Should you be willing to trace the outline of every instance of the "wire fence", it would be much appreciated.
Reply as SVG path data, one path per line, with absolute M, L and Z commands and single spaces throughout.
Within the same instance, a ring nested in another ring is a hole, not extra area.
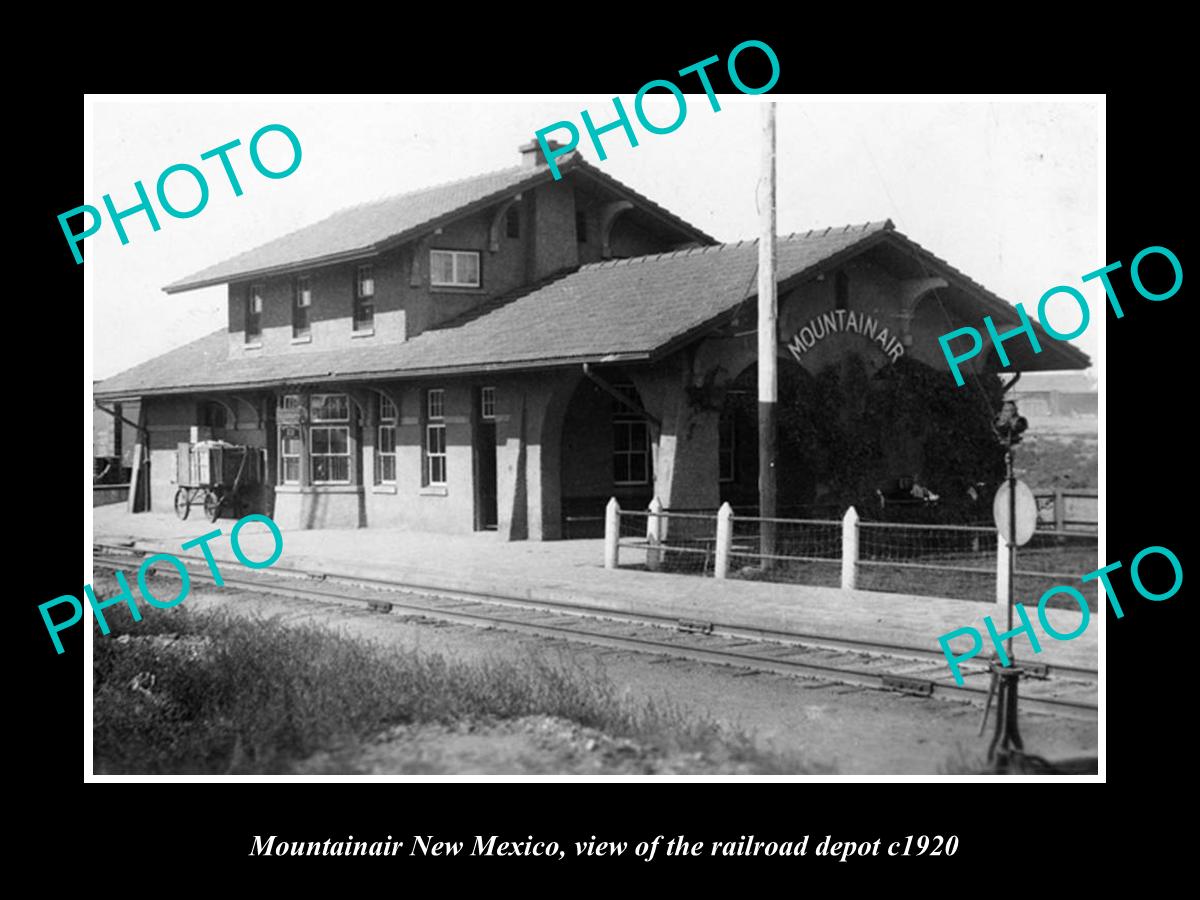
M 997 592 L 998 538 L 994 527 L 844 520 L 769 518 L 731 514 L 727 569 L 729 578 L 834 587 L 842 586 L 847 546 L 853 555 L 854 586 L 859 589 L 992 602 Z M 711 576 L 718 570 L 718 511 L 619 511 L 619 546 L 625 553 L 624 566 Z M 1033 605 L 1053 586 L 1070 585 L 1081 591 L 1094 611 L 1099 599 L 1098 582 L 1080 583 L 1080 576 L 1099 568 L 1097 536 L 1092 532 L 1043 529 L 1015 553 L 1013 584 L 1018 601 Z M 1074 607 L 1071 597 L 1055 596 L 1048 605 Z M 847 528 L 854 528 L 853 540 L 847 543 Z
M 701 574 L 712 574 L 716 543 L 715 533 L 716 516 L 697 512 L 672 512 L 652 513 L 648 511 L 629 512 L 620 511 L 620 546 L 645 551 L 645 566 L 652 569 L 675 572 L 693 572 Z M 651 525 L 659 530 L 654 537 L 649 537 Z
M 858 585 L 864 589 L 954 597 L 991 602 L 996 596 L 998 537 L 995 528 L 955 526 L 907 525 L 861 522 L 859 528 Z M 1080 588 L 1094 610 L 1097 599 L 1096 584 L 1081 585 L 1079 577 L 1099 567 L 1096 534 L 1044 530 L 1015 552 L 1013 582 L 1015 595 L 1022 602 L 1036 604 L 1044 592 L 1063 583 Z M 1054 597 L 1048 605 L 1071 607 L 1075 602 L 1065 597 Z

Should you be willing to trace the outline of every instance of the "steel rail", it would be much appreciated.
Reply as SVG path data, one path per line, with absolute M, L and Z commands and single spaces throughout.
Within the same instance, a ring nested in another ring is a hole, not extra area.
M 571 604 L 524 595 L 510 594 L 466 588 L 449 588 L 411 582 L 404 582 L 368 575 L 351 575 L 344 572 L 316 572 L 291 566 L 271 565 L 272 574 L 327 582 L 337 581 L 406 594 L 441 596 L 453 600 L 465 599 L 500 606 L 514 606 L 543 612 L 595 617 L 633 624 L 659 625 L 663 628 L 677 629 L 680 618 L 671 614 L 615 609 L 609 607 Z M 889 656 L 910 656 L 915 660 L 947 661 L 941 650 L 848 637 L 842 637 L 718 622 L 706 622 L 710 634 L 726 637 L 800 644 L 821 649 L 855 650 L 861 653 L 876 653 Z M 1060 672 L 1078 678 L 1097 679 L 1097 669 L 1057 664 L 1043 664 L 1050 673 Z M 145 550 L 117 545 L 94 544 L 121 553 L 145 555 L 162 551 Z M 174 556 L 187 562 L 207 565 L 204 558 L 175 552 Z
M 849 685 L 886 689 L 899 673 L 867 671 L 819 662 L 773 658 L 734 649 L 710 649 L 632 636 L 618 636 L 579 627 L 515 621 L 497 614 L 497 606 L 581 619 L 586 617 L 570 612 L 578 608 L 538 601 L 497 602 L 488 593 L 422 587 L 357 576 L 331 576 L 352 586 L 358 582 L 368 589 L 381 584 L 390 592 L 493 608 L 486 610 L 438 606 L 434 604 L 346 596 L 329 589 L 329 576 L 320 577 L 320 586 L 312 585 L 313 574 L 303 570 L 273 567 L 272 574 L 288 573 L 310 581 L 306 584 L 268 582 L 261 576 L 240 577 L 222 572 L 222 580 L 227 587 L 357 606 L 383 602 L 394 610 L 467 625 L 483 624 L 523 633 L 571 640 L 612 649 L 659 653 L 700 662 L 738 665 L 782 675 L 808 674 Z M 1098 711 L 1095 705 L 1060 697 L 1023 697 L 1026 709 L 1054 714 L 1093 718 Z M 816 637 L 816 642 L 800 642 L 794 633 L 778 632 L 790 636 L 799 649 L 868 653 L 873 649 L 880 657 L 897 658 L 871 642 Z M 682 622 L 672 617 L 617 612 L 591 607 L 590 617 L 610 619 L 622 623 L 678 627 Z M 921 693 L 927 697 L 939 692 L 951 695 L 986 697 L 988 689 L 923 680 Z M 756 642 L 772 632 L 768 629 L 724 629 L 718 634 L 713 626 L 703 632 L 723 638 L 748 638 Z M 206 559 L 179 555 L 189 566 L 189 575 L 213 583 Z M 97 555 L 95 564 L 112 568 L 138 569 L 141 560 Z M 904 664 L 927 664 L 931 657 L 944 662 L 942 654 L 897 660 Z M 142 551 L 111 547 L 127 558 L 142 555 Z M 179 576 L 172 565 L 156 570 L 173 577 Z M 1092 670 L 1073 669 L 1086 677 Z M 984 674 L 985 669 L 967 675 Z
M 273 564 L 270 573 L 310 580 L 316 578 L 327 583 L 332 580 L 401 593 L 447 597 L 456 600 L 467 598 L 473 601 L 570 615 L 597 617 L 634 624 L 646 624 L 675 629 L 681 620 L 679 615 L 614 609 L 586 604 L 565 603 L 527 595 L 504 594 L 496 591 L 420 584 L 373 576 L 330 572 L 315 573 L 310 570 Z M 806 645 L 824 649 L 848 650 L 945 662 L 945 655 L 937 649 L 851 638 L 713 621 L 703 623 L 710 627 L 709 633 L 731 638 L 745 638 Z M 1099 675 L 1096 669 L 1056 663 L 1043 663 L 1049 674 L 1058 673 L 1095 681 Z M 94 543 L 95 547 L 105 548 L 127 554 L 148 555 L 162 551 L 157 548 L 144 550 L 120 545 Z M 205 558 L 178 553 L 173 555 L 186 562 L 207 565 Z

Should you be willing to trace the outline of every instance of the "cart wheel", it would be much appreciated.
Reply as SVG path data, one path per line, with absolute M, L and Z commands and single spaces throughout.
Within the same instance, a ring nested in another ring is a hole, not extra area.
M 174 499 L 174 506 L 177 516 L 182 520 L 187 520 L 190 510 L 189 491 L 185 488 L 179 488 Z
M 217 520 L 220 514 L 222 505 L 222 500 L 215 491 L 208 491 L 205 496 L 204 503 L 205 513 L 212 523 Z

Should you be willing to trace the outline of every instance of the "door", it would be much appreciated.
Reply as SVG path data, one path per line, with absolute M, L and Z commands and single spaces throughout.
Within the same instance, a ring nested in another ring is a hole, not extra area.
M 476 514 L 476 530 L 493 530 L 497 528 L 496 428 L 495 420 L 484 419 L 478 423 L 475 449 L 477 481 Z

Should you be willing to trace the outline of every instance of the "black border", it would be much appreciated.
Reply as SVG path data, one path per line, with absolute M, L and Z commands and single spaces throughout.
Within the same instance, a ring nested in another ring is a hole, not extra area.
M 635 841 L 655 834 L 789 839 L 804 834 L 870 838 L 915 833 L 957 833 L 962 843 L 955 859 L 907 861 L 900 868 L 874 859 L 846 865 L 819 861 L 742 859 L 639 862 L 631 858 L 572 862 L 569 874 L 614 869 L 626 889 L 653 869 L 674 882 L 715 867 L 791 877 L 776 887 L 812 889 L 813 865 L 840 886 L 868 869 L 895 880 L 911 874 L 924 885 L 976 889 L 1000 877 L 1020 880 L 1026 857 L 1048 854 L 1072 873 L 1108 841 L 1158 844 L 1168 823 L 1115 821 L 1116 809 L 1089 799 L 1072 803 L 1023 791 L 988 794 L 951 785 L 930 796 L 931 785 L 696 784 L 401 784 L 397 786 L 264 786 L 206 789 L 160 784 L 89 785 L 81 796 L 82 629 L 65 633 L 66 654 L 55 656 L 35 607 L 42 599 L 78 591 L 78 570 L 63 565 L 64 519 L 79 499 L 77 431 L 62 439 L 56 416 L 45 427 L 21 515 L 31 520 L 22 541 L 38 564 L 21 566 L 15 600 L 26 618 L 27 657 L 15 682 L 24 770 L 32 769 L 41 791 L 20 820 L 33 834 L 65 834 L 69 814 L 82 811 L 90 838 L 138 847 L 134 878 L 173 868 L 177 877 L 203 859 L 203 874 L 245 876 L 258 885 L 329 873 L 341 887 L 364 874 L 362 859 L 252 859 L 247 852 L 254 833 L 309 838 L 426 834 L 469 840 L 474 833 L 573 840 L 589 836 Z M 1120 277 L 1114 277 L 1127 315 L 1107 318 L 1107 561 L 1126 561 L 1150 543 L 1171 547 L 1189 572 L 1183 519 L 1189 515 L 1192 329 L 1187 326 L 1185 290 L 1162 304 L 1142 301 Z M 1028 20 L 997 22 L 992 42 L 964 56 L 960 37 L 948 61 L 930 35 L 891 29 L 898 13 L 887 13 L 859 42 L 815 28 L 721 26 L 766 41 L 776 49 L 783 73 L 774 91 L 1012 90 L 1013 69 L 1058 60 L 1054 76 L 1025 90 L 1106 90 L 1117 77 L 1090 69 L 1085 60 L 1105 58 L 1106 48 L 1074 33 L 1066 50 L 1052 26 L 1032 30 Z M 532 35 L 513 25 L 508 37 L 419 52 L 388 52 L 376 78 L 360 66 L 342 67 L 363 77 L 345 91 L 386 84 L 399 90 L 634 93 L 643 84 L 744 40 L 647 28 L 610 29 L 585 40 L 553 13 L 528 9 L 520 15 L 542 20 Z M 1107 612 L 1107 780 L 1151 795 L 1187 770 L 1176 722 L 1186 722 L 1186 648 L 1185 590 L 1161 604 L 1141 600 L 1118 572 L 1124 619 Z M 1127 88 L 1108 94 L 1108 253 L 1098 266 L 1156 244 L 1174 249 L 1185 267 L 1185 140 L 1176 135 L 1179 106 L 1168 90 Z M 82 296 L 82 269 L 65 253 L 55 215 L 79 204 L 80 91 L 66 86 L 43 92 L 26 120 L 39 137 L 40 177 L 26 178 L 42 289 L 23 296 L 23 308 L 51 282 L 63 306 Z M 461 872 L 557 874 L 542 860 L 439 860 L 399 857 L 365 864 L 374 873 L 405 876 L 414 865 L 457 878 Z M 27 360 L 47 409 L 79 388 L 65 359 Z M 179 91 L 235 90 L 250 87 L 207 71 L 178 78 Z M 858 54 L 833 60 L 812 47 L 823 40 Z M 119 852 L 106 868 L 115 876 L 136 862 Z M 538 881 L 540 888 L 571 889 L 579 882 Z M 978 73 L 976 84 L 963 83 L 966 68 Z M 495 888 L 535 884 L 492 881 Z

